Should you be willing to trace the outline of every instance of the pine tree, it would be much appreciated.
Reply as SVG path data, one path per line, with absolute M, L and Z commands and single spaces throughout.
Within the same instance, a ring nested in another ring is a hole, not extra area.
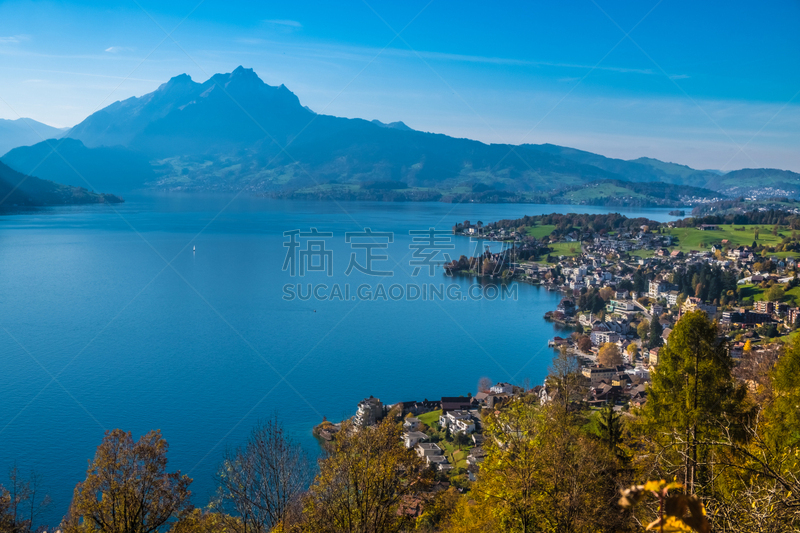
M 620 413 L 616 413 L 609 404 L 600 411 L 600 416 L 598 421 L 600 437 L 602 441 L 606 444 L 611 451 L 617 454 L 617 447 L 622 439 L 623 431 Z
M 643 418 L 648 432 L 656 438 L 664 440 L 668 450 L 676 450 L 679 455 L 665 456 L 668 463 L 682 463 L 684 481 L 689 491 L 694 492 L 698 483 L 703 481 L 711 460 L 710 448 L 702 443 L 713 438 L 724 424 L 735 425 L 742 420 L 745 409 L 744 400 L 746 392 L 744 386 L 737 383 L 731 374 L 733 363 L 724 340 L 718 336 L 716 323 L 711 321 L 701 310 L 685 314 L 675 327 L 666 346 L 660 351 L 658 371 L 653 374 Z

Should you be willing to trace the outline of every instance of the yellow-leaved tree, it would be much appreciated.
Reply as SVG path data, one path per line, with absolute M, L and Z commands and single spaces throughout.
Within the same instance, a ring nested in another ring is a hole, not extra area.
M 431 479 L 431 473 L 415 451 L 404 447 L 401 440 L 401 426 L 388 418 L 375 427 L 359 428 L 346 423 L 338 432 L 327 454 L 319 463 L 319 472 L 309 490 L 305 505 L 303 530 L 318 533 L 393 533 L 408 525 L 408 521 L 398 514 L 398 508 L 403 496 L 425 490 Z
M 627 515 L 609 503 L 616 497 L 619 472 L 617 460 L 613 453 L 597 439 L 581 430 L 567 409 L 557 403 L 543 405 L 518 399 L 486 420 L 486 456 L 470 496 L 456 508 L 449 531 L 467 533 L 482 531 L 528 532 L 551 531 L 569 532 L 588 531 L 627 531 Z
M 135 442 L 131 433 L 116 429 L 106 434 L 89 466 L 86 479 L 76 486 L 72 502 L 63 527 L 64 533 L 86 533 L 93 532 L 116 533 L 156 533 L 191 513 L 189 484 L 193 481 L 179 472 L 166 472 L 168 444 L 158 431 L 151 431 Z

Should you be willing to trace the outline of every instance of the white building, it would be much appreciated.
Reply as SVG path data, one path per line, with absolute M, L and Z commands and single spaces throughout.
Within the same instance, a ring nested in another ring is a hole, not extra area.
M 425 458 L 442 455 L 443 451 L 437 444 L 433 443 L 419 443 L 416 447 L 416 451 L 421 458 Z
M 456 420 L 452 431 L 455 434 L 462 434 L 469 435 L 475 431 L 475 425 L 472 419 L 460 419 Z
M 426 440 L 429 437 L 424 433 L 416 431 L 411 431 L 409 432 L 405 432 L 403 436 L 404 444 L 408 449 L 413 448 L 422 441 Z
M 403 426 L 404 430 L 409 431 L 417 431 L 421 423 L 419 419 L 415 417 L 408 417 L 403 421 Z
M 468 434 L 473 432 L 475 428 L 472 419 L 472 415 L 470 412 L 462 410 L 454 410 L 440 415 L 439 422 L 441 428 L 449 428 L 454 433 L 464 432 Z
M 490 392 L 494 394 L 513 394 L 513 385 L 505 382 L 500 382 L 490 388 Z

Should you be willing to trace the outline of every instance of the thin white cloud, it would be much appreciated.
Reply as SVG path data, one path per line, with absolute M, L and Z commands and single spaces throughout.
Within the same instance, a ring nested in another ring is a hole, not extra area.
M 0 45 L 5 44 L 17 44 L 23 41 L 27 41 L 31 38 L 27 35 L 15 35 L 13 36 L 0 36 Z
M 105 48 L 105 52 L 112 53 L 117 53 L 125 51 L 133 51 L 133 48 L 128 47 L 112 46 L 106 49 Z
M 690 78 L 690 76 L 685 74 L 678 74 L 680 75 L 675 75 L 669 76 L 670 79 L 675 80 L 686 79 Z
M 582 64 L 505 58 L 501 57 L 480 56 L 434 52 L 420 51 L 419 55 L 430 59 L 448 61 L 494 64 L 502 65 L 523 66 L 534 66 L 553 67 L 586 70 L 598 70 L 622 73 L 631 73 L 647 75 L 661 74 L 649 68 L 644 69 L 625 67 Z M 411 52 L 401 49 L 390 49 L 386 52 L 405 55 L 415 54 L 418 52 Z
M 290 48 L 299 54 L 310 57 L 338 60 L 367 60 L 378 55 L 417 59 L 420 56 L 428 60 L 527 67 L 545 67 L 584 71 L 594 70 L 627 74 L 636 74 L 650 76 L 662 76 L 661 72 L 648 68 L 639 68 L 609 65 L 594 65 L 588 64 L 521 59 L 501 57 L 468 55 L 426 51 L 415 51 L 402 48 L 392 48 L 378 49 L 373 47 L 347 46 L 332 44 L 321 46 L 289 44 L 283 42 L 273 41 L 284 49 Z M 241 38 L 236 41 L 242 44 L 265 44 L 272 41 L 252 38 Z M 282 23 L 288 26 L 302 27 L 299 22 L 284 20 L 271 20 L 266 22 L 278 24 Z M 674 79 L 682 79 L 690 76 L 678 73 Z M 564 76 L 566 80 L 571 76 Z
M 298 21 L 285 19 L 269 19 L 264 21 L 265 23 L 278 25 L 291 27 L 296 28 L 302 28 L 302 24 Z

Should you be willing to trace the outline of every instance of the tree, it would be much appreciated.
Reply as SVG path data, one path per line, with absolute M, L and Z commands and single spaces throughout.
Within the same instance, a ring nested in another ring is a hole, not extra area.
M 417 519 L 415 531 L 441 531 L 440 524 L 452 517 L 456 508 L 460 502 L 460 492 L 452 485 L 448 489 L 437 493 L 425 504 L 423 512 Z M 451 526 L 445 530 L 451 532 L 455 529 Z
M 646 320 L 642 320 L 637 327 L 636 331 L 638 335 L 643 342 L 643 346 L 645 346 L 649 337 L 650 327 L 650 322 Z M 653 320 L 658 320 L 658 318 L 654 316 Z
M 770 440 L 774 445 L 800 447 L 800 412 L 797 407 L 800 403 L 800 342 L 795 340 L 778 360 L 771 374 L 772 390 L 772 401 L 765 413 L 770 426 Z
M 615 458 L 601 443 L 578 428 L 569 413 L 560 404 L 534 405 L 516 399 L 508 408 L 487 417 L 485 449 L 486 457 L 482 464 L 478 480 L 471 493 L 479 509 L 493 517 L 496 522 L 490 531 L 523 532 L 537 532 L 626 531 L 619 522 L 626 518 L 607 503 L 617 494 Z M 459 529 L 456 531 L 477 531 L 473 529 Z
M 601 298 L 605 301 L 607 302 L 611 300 L 615 295 L 615 290 L 610 287 L 604 287 L 600 289 L 598 293 Z
M 288 514 L 299 505 L 300 497 L 311 478 L 311 470 L 307 455 L 297 443 L 287 435 L 285 430 L 276 417 L 256 425 L 244 447 L 226 452 L 223 462 L 218 471 L 217 478 L 218 488 L 215 508 L 228 513 L 222 515 L 223 521 L 231 531 L 246 533 L 265 533 L 283 525 Z
M 169 530 L 170 533 L 236 533 L 239 529 L 230 525 L 238 523 L 234 517 L 227 516 L 219 512 L 207 511 L 203 511 L 199 509 L 195 509 L 184 517 Z
M 40 488 L 41 480 L 38 474 L 33 471 L 27 479 L 22 476 L 17 467 L 13 466 L 9 471 L 9 478 L 8 488 L 0 484 L 0 530 L 4 533 L 27 533 L 33 530 L 34 521 L 51 502 L 49 496 L 43 495 Z
M 632 342 L 627 345 L 626 350 L 628 353 L 630 361 L 634 360 L 638 354 L 638 346 L 634 343 Z
M 664 458 L 665 464 L 671 475 L 682 474 L 687 489 L 692 493 L 706 480 L 711 459 L 711 448 L 701 443 L 717 433 L 723 422 L 742 419 L 746 389 L 735 381 L 731 373 L 733 363 L 724 340 L 718 337 L 716 323 L 709 320 L 703 311 L 694 311 L 686 314 L 678 321 L 667 345 L 660 350 L 658 372 L 653 374 L 643 417 L 648 431 L 657 438 L 666 438 Z
M 179 472 L 166 473 L 168 444 L 162 437 L 159 431 L 151 431 L 135 442 L 131 433 L 116 429 L 107 433 L 88 468 L 86 480 L 76 486 L 72 502 L 63 529 L 65 533 L 105 532 L 110 533 L 153 533 L 187 515 L 191 510 L 189 486 L 192 480 Z
M 584 389 L 586 388 L 586 379 L 581 373 L 581 369 L 580 364 L 577 358 L 562 347 L 552 361 L 546 381 L 547 386 L 555 389 L 555 397 L 554 401 L 559 404 L 566 410 L 572 401 L 580 401 L 583 396 Z
M 600 415 L 598 419 L 599 433 L 601 439 L 612 452 L 619 453 L 618 446 L 622 441 L 623 431 L 621 417 L 621 413 L 616 413 L 609 404 L 600 411 Z
M 745 427 L 746 438 L 737 438 L 734 431 L 726 431 L 716 440 L 729 453 L 719 454 L 721 467 L 716 470 L 724 475 L 709 506 L 721 531 L 729 531 L 733 533 L 800 531 L 800 431 L 800 415 L 797 406 L 800 401 L 800 345 L 796 340 L 785 349 L 778 347 L 761 351 L 766 357 L 747 370 L 763 378 L 763 371 L 774 366 L 768 373 L 769 385 L 759 384 L 759 393 L 755 400 L 763 407 L 757 416 L 752 416 Z
M 478 392 L 489 392 L 490 389 L 492 385 L 492 383 L 491 379 L 485 376 L 479 379 L 478 386 Z
M 783 286 L 776 284 L 771 287 L 766 291 L 765 296 L 768 301 L 775 302 L 782 300 L 784 296 L 785 292 Z
M 577 345 L 580 350 L 585 353 L 589 353 L 592 347 L 592 343 L 590 337 L 586 335 L 583 335 L 578 338 Z
M 662 335 L 663 331 L 663 328 L 658 318 L 654 317 L 650 324 L 650 330 L 648 336 L 648 346 L 651 348 L 655 348 L 660 347 L 663 343 Z
M 622 357 L 618 346 L 614 343 L 605 343 L 600 348 L 598 354 L 598 361 L 600 365 L 608 367 L 614 367 L 622 364 Z
M 346 423 L 336 436 L 326 456 L 320 460 L 320 470 L 309 490 L 304 515 L 309 530 L 321 533 L 347 532 L 352 533 L 384 533 L 401 531 L 402 519 L 396 511 L 403 496 L 424 490 L 430 480 L 429 471 L 415 451 L 405 448 L 401 441 L 401 426 L 385 420 L 373 428 L 360 430 Z

